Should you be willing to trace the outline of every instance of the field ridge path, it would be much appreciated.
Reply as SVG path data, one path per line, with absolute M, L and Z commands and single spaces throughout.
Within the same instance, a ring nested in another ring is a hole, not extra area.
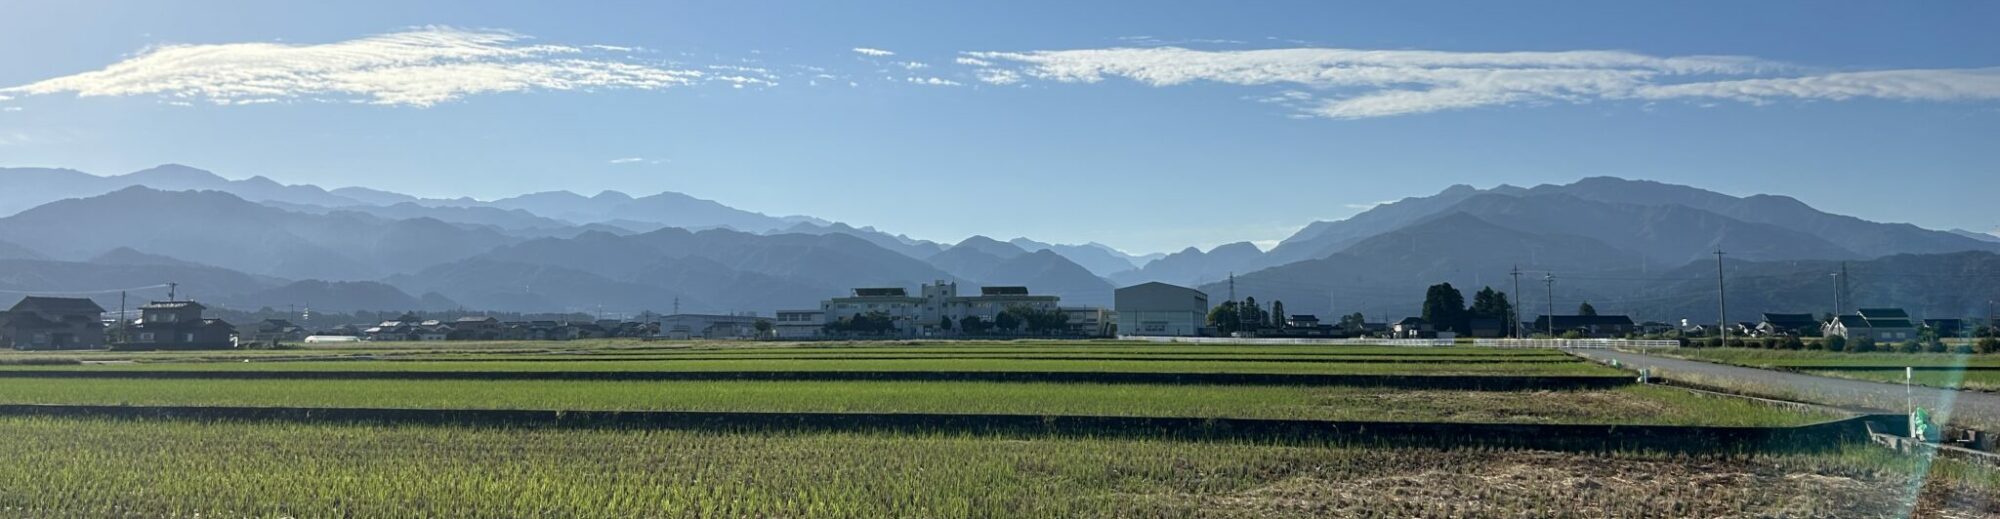
M 1573 354 L 1600 361 L 1616 360 L 1632 369 L 1651 368 L 1656 371 L 1689 374 L 1740 384 L 1773 388 L 1790 393 L 1783 395 L 1823 404 L 1859 406 L 1900 414 L 1905 402 L 1904 385 L 1830 377 L 1785 371 L 1739 366 L 1611 350 L 1566 350 Z M 1947 419 L 1991 429 L 2000 427 L 2000 394 L 1913 386 L 1909 394 L 1917 406 L 1932 410 Z

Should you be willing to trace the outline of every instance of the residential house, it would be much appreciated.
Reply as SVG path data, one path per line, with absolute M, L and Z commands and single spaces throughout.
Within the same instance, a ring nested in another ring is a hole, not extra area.
M 102 320 L 103 309 L 89 298 L 25 297 L 6 312 L 0 312 L 0 346 L 16 349 L 93 349 L 106 347 L 105 325 Z
M 1678 332 L 1680 328 L 1672 324 L 1656 321 L 1646 321 L 1638 325 L 1638 332 L 1645 335 L 1665 335 Z
M 1811 337 L 1820 335 L 1824 324 L 1816 317 L 1808 313 L 1762 313 L 1762 319 L 1755 327 L 1755 336 L 1774 337 L 1790 336 Z
M 453 330 L 452 326 L 437 320 L 424 320 L 411 327 L 411 335 L 413 340 L 422 341 L 447 341 Z
M 219 319 L 209 319 L 204 317 L 205 306 L 193 301 L 155 301 L 140 307 L 141 319 L 125 333 L 125 341 L 116 347 L 123 349 L 220 349 L 236 347 L 236 327 Z
M 306 336 L 306 330 L 284 319 L 265 319 L 256 324 L 250 333 L 239 342 L 245 344 L 256 344 L 274 347 L 285 342 L 301 342 Z
M 1633 333 L 1638 328 L 1629 317 L 1624 315 L 1556 315 L 1538 317 L 1530 329 L 1538 333 L 1550 333 L 1556 336 L 1562 336 L 1574 332 L 1589 338 L 1609 338 L 1622 337 Z
M 1857 340 L 1861 338 L 1870 338 L 1878 342 L 1898 342 L 1914 340 L 1918 337 L 1917 328 L 1905 311 L 1893 308 L 1861 308 L 1854 314 L 1838 316 L 1823 327 L 1823 336 L 1841 336 L 1848 340 Z
M 1426 338 L 1435 336 L 1435 329 L 1431 323 L 1420 317 L 1407 317 L 1398 321 L 1392 325 L 1392 332 L 1393 338 Z
M 756 322 L 764 319 L 754 315 L 675 314 L 662 317 L 660 324 L 660 336 L 673 339 L 749 339 L 757 337 Z
M 1468 321 L 1469 335 L 1475 338 L 1497 338 L 1505 336 L 1507 332 L 1505 325 L 1506 320 L 1497 318 L 1475 318 Z
M 390 342 L 415 340 L 413 333 L 415 324 L 401 320 L 390 320 L 381 322 L 374 326 L 362 330 L 362 337 L 371 342 Z
M 451 331 L 448 338 L 454 340 L 472 340 L 489 341 L 501 339 L 502 325 L 498 319 L 488 316 L 465 316 L 455 319 L 451 324 Z
M 1968 330 L 1963 319 L 1923 319 L 1922 324 L 1923 328 L 1929 330 L 1934 337 L 1945 338 L 1966 336 Z

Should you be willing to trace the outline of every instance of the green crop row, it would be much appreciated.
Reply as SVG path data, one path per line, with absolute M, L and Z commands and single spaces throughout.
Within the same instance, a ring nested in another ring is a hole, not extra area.
M 1473 360 L 1457 362 L 1411 363 L 1297 363 L 1258 361 L 1202 361 L 951 359 L 896 360 L 826 359 L 635 360 L 602 360 L 559 362 L 527 360 L 503 361 L 336 361 L 161 363 L 66 365 L 0 365 L 0 370 L 60 370 L 137 371 L 181 370 L 268 371 L 403 371 L 672 372 L 810 371 L 993 372 L 1109 372 L 1399 375 L 1620 375 L 1622 371 L 1587 362 L 1540 363 L 1515 363 Z
M 687 381 L 665 382 L 313 380 L 63 379 L 0 379 L 0 403 L 177 406 L 584 410 L 626 410 L 1057 415 L 1257 418 L 1368 421 L 1643 424 L 1741 426 L 1789 426 L 1835 419 L 1834 414 L 1800 411 L 1662 387 L 1633 386 L 1612 390 L 1526 391 L 1385 390 L 1377 388 L 948 382 Z
M 1576 454 L 1489 448 L 1454 449 L 1314 446 L 1073 438 L 1002 438 L 949 435 L 792 433 L 760 434 L 622 430 L 574 430 L 0 417 L 0 515 L 26 517 L 576 517 L 786 517 L 790 518 L 1181 517 L 1845 517 L 1978 516 L 1993 511 L 2000 480 L 1993 470 L 1944 460 L 1934 466 L 1865 446 L 1827 453 L 1672 455 L 1626 452 Z

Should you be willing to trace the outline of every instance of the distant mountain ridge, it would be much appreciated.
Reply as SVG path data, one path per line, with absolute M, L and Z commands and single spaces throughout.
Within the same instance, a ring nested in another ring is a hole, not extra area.
M 0 211 L 0 258 L 21 269 L 5 281 L 47 292 L 99 287 L 104 279 L 178 281 L 224 305 L 263 305 L 282 300 L 380 310 L 451 307 L 531 312 L 615 310 L 754 311 L 816 307 L 819 300 L 859 286 L 905 286 L 941 280 L 978 285 L 1026 285 L 1034 292 L 1062 295 L 1065 305 L 1110 305 L 1112 288 L 1153 280 L 1205 288 L 1218 302 L 1233 284 L 1238 295 L 1287 300 L 1288 309 L 1304 312 L 1399 311 L 1413 308 L 1430 282 L 1450 281 L 1469 292 L 1487 284 L 1512 292 L 1510 273 L 1517 266 L 1527 273 L 1518 300 L 1546 290 L 1537 280 L 1553 276 L 1557 299 L 1590 299 L 1603 307 L 1667 313 L 1699 308 L 1691 303 L 1647 304 L 1631 299 L 1662 288 L 1618 283 L 1681 284 L 1671 273 L 1697 277 L 1719 247 L 1730 264 L 1765 268 L 1887 261 L 1985 268 L 1973 255 L 2000 252 L 2000 237 L 1962 230 L 1938 231 L 1826 213 L 1783 195 L 1734 196 L 1665 183 L 1592 176 L 1569 184 L 1481 189 L 1462 185 L 1377 206 L 1345 220 L 1312 223 L 1268 251 L 1246 241 L 1161 255 L 1131 255 L 1097 243 L 1057 244 L 1019 237 L 1004 241 L 976 235 L 949 245 L 805 216 L 769 216 L 674 192 L 636 197 L 611 190 L 588 196 L 552 191 L 492 201 L 420 198 L 376 189 L 285 185 L 260 177 L 232 181 L 192 167 L 168 165 L 111 178 L 47 168 L 0 168 Z M 1652 296 L 1656 301 L 1698 300 L 1696 284 Z M 1765 298 L 1773 306 L 1806 306 L 1801 292 Z M 1887 301 L 1909 300 L 1887 284 Z

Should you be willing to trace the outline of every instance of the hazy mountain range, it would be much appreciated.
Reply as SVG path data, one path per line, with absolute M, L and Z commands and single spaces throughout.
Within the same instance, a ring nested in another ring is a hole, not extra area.
M 1731 319 L 1752 319 L 1757 311 L 1830 311 L 1829 274 L 1847 261 L 1854 301 L 1946 315 L 1981 311 L 2000 275 L 2000 237 L 1961 230 L 1938 231 L 1824 213 L 1783 195 L 1736 197 L 1685 186 L 1602 177 L 1530 188 L 1453 186 L 1436 194 L 1384 204 L 1345 220 L 1312 223 L 1267 252 L 1247 242 L 1161 255 L 1132 255 L 1101 244 L 1052 244 L 1024 237 L 1003 241 L 977 235 L 949 245 L 805 216 L 769 216 L 674 192 L 650 195 L 539 193 L 492 201 L 420 198 L 382 190 L 281 184 L 261 177 L 233 181 L 192 167 L 169 165 L 123 175 L 99 176 L 66 169 L 0 168 L 0 292 L 85 293 L 115 304 L 115 289 L 178 282 L 184 295 L 231 307 L 306 305 L 329 311 L 469 308 L 504 311 L 757 311 L 816 307 L 818 301 L 856 287 L 957 281 L 965 292 L 982 285 L 1024 285 L 1076 305 L 1110 305 L 1113 287 L 1153 280 L 1202 287 L 1217 303 L 1234 294 L 1281 301 L 1294 313 L 1367 313 L 1371 319 L 1413 313 L 1427 284 L 1448 280 L 1470 292 L 1485 284 L 1513 292 L 1511 271 L 1518 267 L 1530 317 L 1548 305 L 1547 275 L 1554 275 L 1556 311 L 1566 313 L 1585 299 L 1606 312 L 1630 312 L 1649 319 L 1714 320 L 1714 251 L 1719 247 L 1742 284 L 1731 289 Z

